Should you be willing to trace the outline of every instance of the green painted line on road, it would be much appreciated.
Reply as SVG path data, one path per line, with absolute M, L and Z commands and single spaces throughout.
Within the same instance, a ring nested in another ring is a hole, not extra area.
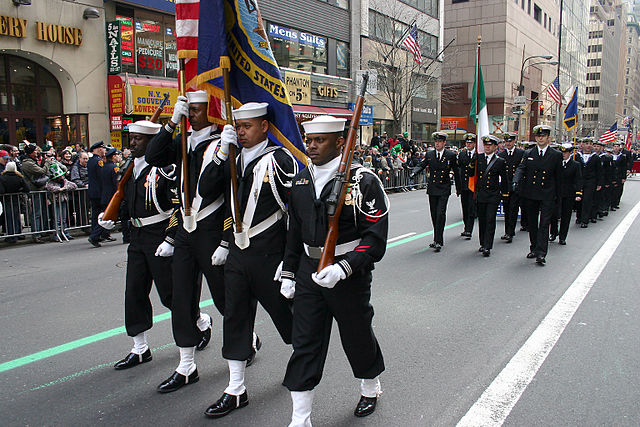
M 124 326 L 115 328 L 73 341 L 6 362 L 0 364 L 0 373 L 4 372 L 35 362 L 100 341 L 118 335 L 126 333 Z M 409 237 L 396 242 L 388 244 L 386 248 L 392 248 L 433 234 L 433 230 L 427 232 Z M 152 317 L 154 323 L 170 319 L 171 313 L 167 312 Z M 200 303 L 200 307 L 203 308 L 213 304 L 213 299 L 208 299 Z M 462 221 L 445 226 L 445 230 L 462 225 Z

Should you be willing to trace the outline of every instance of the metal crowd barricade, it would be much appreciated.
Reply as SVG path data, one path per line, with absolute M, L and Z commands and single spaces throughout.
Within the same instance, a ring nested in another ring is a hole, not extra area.
M 63 194 L 44 191 L 34 191 L 27 193 L 0 194 L 0 199 L 3 209 L 3 213 L 0 217 L 0 223 L 2 230 L 0 237 L 10 241 L 22 236 L 30 235 L 35 237 L 52 233 L 61 241 L 65 241 L 69 230 L 80 229 L 91 225 L 90 205 L 87 196 L 87 189 L 83 188 Z
M 405 189 L 408 190 L 425 188 L 427 176 L 424 170 L 412 178 L 410 175 L 411 171 L 408 169 L 400 169 L 396 170 L 374 170 L 382 182 L 385 190 L 390 191 L 396 191 Z

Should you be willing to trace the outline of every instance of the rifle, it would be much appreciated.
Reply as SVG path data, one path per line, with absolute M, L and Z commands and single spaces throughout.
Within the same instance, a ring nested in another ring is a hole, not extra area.
M 182 172 L 183 216 L 183 228 L 190 233 L 194 231 L 197 227 L 196 218 L 191 215 L 190 175 L 189 170 L 187 132 L 187 117 L 183 116 L 181 119 L 181 144 Z M 181 58 L 179 61 L 179 90 L 181 96 L 186 96 L 185 63 L 185 59 Z
M 357 97 L 346 141 L 343 149 L 340 163 L 331 192 L 327 200 L 328 226 L 328 230 L 323 250 L 318 267 L 317 272 L 334 263 L 335 249 L 339 235 L 339 219 L 344 203 L 346 195 L 347 185 L 350 179 L 350 173 L 354 150 L 356 145 L 357 129 L 364 103 L 364 98 L 369 77 L 369 73 L 365 73 L 362 80 L 362 84 L 360 93 Z
M 125 195 L 125 188 L 126 184 L 132 175 L 134 167 L 132 158 L 129 158 L 123 167 L 124 172 L 119 180 L 116 191 L 109 202 L 104 212 L 102 219 L 115 221 L 117 219 L 121 203 Z M 150 120 L 152 122 L 157 122 L 164 107 L 169 102 L 169 93 L 164 93 L 164 99 L 154 113 Z

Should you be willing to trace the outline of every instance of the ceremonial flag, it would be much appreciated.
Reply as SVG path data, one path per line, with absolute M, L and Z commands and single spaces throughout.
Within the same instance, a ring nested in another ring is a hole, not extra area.
M 601 142 L 608 143 L 614 142 L 617 138 L 617 120 L 610 128 L 610 129 L 601 135 L 599 139 Z
M 236 108 L 247 102 L 268 102 L 270 120 L 269 135 L 272 140 L 287 148 L 305 166 L 307 162 L 303 143 L 288 94 L 270 46 L 256 0 L 200 0 L 198 35 L 198 43 L 197 86 L 220 99 L 224 99 L 224 88 L 220 60 L 220 56 L 228 56 L 231 62 L 230 79 L 231 104 Z
M 573 95 L 571 99 L 567 105 L 564 111 L 565 115 L 564 116 L 564 122 L 563 120 L 564 125 L 567 130 L 573 130 L 577 125 L 577 92 L 578 88 L 576 87 L 574 91 Z
M 417 26 L 414 24 L 403 41 L 403 45 L 411 52 L 416 63 L 422 63 L 422 57 L 418 40 Z
M 556 77 L 552 83 L 548 86 L 547 91 L 552 100 L 559 104 L 560 102 L 561 104 L 561 97 L 559 85 L 559 77 Z
M 632 146 L 633 136 L 633 128 L 634 118 L 631 118 L 631 119 L 628 124 L 627 138 L 625 146 L 626 150 L 630 150 Z
M 197 90 L 198 36 L 199 16 L 200 0 L 175 0 L 176 8 L 176 38 L 178 58 L 186 60 L 184 69 L 186 86 L 185 90 Z M 221 113 L 221 98 L 209 97 L 208 114 L 210 121 L 220 124 L 224 124 Z
M 482 140 L 483 136 L 489 135 L 489 129 L 488 114 L 485 90 L 480 62 L 480 43 L 478 42 L 476 61 L 476 69 L 474 79 L 470 117 L 473 118 L 476 124 L 476 133 L 477 139 L 476 148 L 476 152 L 480 154 L 484 153 L 484 146 Z M 476 159 L 475 175 L 469 178 L 468 187 L 470 190 L 475 192 L 478 173 L 477 162 Z

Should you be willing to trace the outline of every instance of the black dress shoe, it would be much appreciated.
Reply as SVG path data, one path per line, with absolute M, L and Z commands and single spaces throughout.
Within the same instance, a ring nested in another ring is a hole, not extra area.
M 531 259 L 536 258 L 536 254 L 533 252 L 529 252 L 526 256 L 527 259 Z
M 581 223 L 580 228 L 588 228 L 588 224 L 586 223 Z
M 608 216 L 608 211 L 604 211 L 602 214 L 603 218 L 604 217 Z
M 107 236 L 106 238 L 105 236 L 103 240 L 108 242 L 112 242 L 116 241 L 116 238 L 110 237 L 112 236 Z
M 247 392 L 246 390 L 242 395 L 238 396 L 231 395 L 226 393 L 223 393 L 222 397 L 212 405 L 205 411 L 205 415 L 212 418 L 217 418 L 222 417 L 227 415 L 234 410 L 248 405 L 248 399 Z
M 507 238 L 505 240 L 506 243 L 512 243 L 513 237 L 512 235 L 507 235 Z
M 595 219 L 590 219 L 590 222 L 593 223 L 597 223 L 597 220 Z
M 371 414 L 375 411 L 377 401 L 377 397 L 369 397 L 361 396 L 361 397 L 355 409 L 354 414 L 357 417 L 363 417 L 367 416 Z
M 478 252 L 482 252 L 480 253 L 484 252 L 485 249 L 482 245 L 478 250 Z
M 161 393 L 167 393 L 175 391 L 186 385 L 197 382 L 199 378 L 197 369 L 187 377 L 175 371 L 168 379 L 163 382 L 157 387 L 157 391 Z
M 433 242 L 428 245 L 430 248 L 435 248 L 436 244 L 437 243 Z
M 97 247 L 101 247 L 101 244 L 96 240 L 94 240 L 90 238 L 88 240 L 90 244 L 97 248 Z
M 523 226 L 521 226 L 520 231 L 527 231 L 527 227 Z
M 434 247 L 434 252 L 440 252 L 442 248 L 442 245 L 437 243 L 436 243 Z
M 212 329 L 212 319 L 210 316 L 210 322 L 208 328 L 204 331 L 202 331 L 202 336 L 200 341 L 196 346 L 196 350 L 200 351 L 205 349 L 209 343 L 211 339 Z
M 562 239 L 558 241 L 559 245 L 566 245 L 566 240 L 562 240 Z
M 246 367 L 248 367 L 252 365 L 255 360 L 255 357 L 257 353 L 261 348 L 262 344 L 260 338 L 256 334 L 256 340 L 254 345 L 253 346 L 252 352 L 250 356 L 246 361 Z
M 490 249 L 484 249 L 483 254 L 484 257 L 489 257 L 490 255 Z
M 149 348 L 142 354 L 129 353 L 126 357 L 115 364 L 114 367 L 117 370 L 122 370 L 134 367 L 140 364 L 148 362 L 152 360 L 152 356 Z
M 536 256 L 536 263 L 539 265 L 544 265 L 546 263 L 546 259 L 543 257 L 538 256 L 537 258 Z
M 555 240 L 557 236 L 558 235 L 552 234 L 549 237 L 549 241 L 551 242 L 555 241 Z
M 501 236 L 500 239 L 503 240 L 507 240 L 508 236 L 509 235 L 505 234 Z

